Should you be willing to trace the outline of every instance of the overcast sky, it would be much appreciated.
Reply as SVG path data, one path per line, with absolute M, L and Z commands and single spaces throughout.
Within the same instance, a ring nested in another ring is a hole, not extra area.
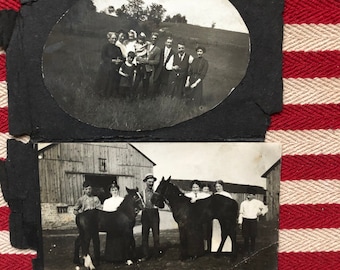
M 167 178 L 171 175 L 173 179 L 196 179 L 214 181 L 219 179 L 229 183 L 247 184 L 261 186 L 266 188 L 265 181 L 261 176 L 281 157 L 281 147 L 279 144 L 259 143 L 131 143 L 138 149 L 157 164 L 154 168 L 154 175 L 160 180 L 163 176 Z
M 228 0 L 195 0 L 191 1 L 175 0 L 144 0 L 146 6 L 152 3 L 161 4 L 167 10 L 166 15 L 172 16 L 179 13 L 187 19 L 189 24 L 199 25 L 200 26 L 210 27 L 214 21 L 216 24 L 215 28 L 244 33 L 248 33 L 248 30 L 242 18 L 234 6 Z M 113 6 L 115 9 L 120 7 L 128 2 L 127 0 L 92 0 L 99 12 L 104 10 L 109 6 Z

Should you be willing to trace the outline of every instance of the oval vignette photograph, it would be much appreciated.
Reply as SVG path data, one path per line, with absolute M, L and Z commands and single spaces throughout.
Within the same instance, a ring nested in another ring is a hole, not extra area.
M 172 126 L 199 116 L 220 104 L 238 85 L 246 74 L 250 53 L 249 32 L 237 9 L 227 0 L 198 1 L 166 0 L 83 0 L 77 2 L 64 14 L 51 30 L 43 50 L 42 63 L 42 70 L 45 86 L 61 109 L 74 118 L 96 127 L 127 131 L 152 130 Z

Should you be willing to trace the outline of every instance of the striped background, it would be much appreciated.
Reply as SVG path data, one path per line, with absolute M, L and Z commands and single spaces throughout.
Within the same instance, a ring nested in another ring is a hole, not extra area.
M 283 146 L 282 175 L 280 203 L 279 258 L 279 269 L 340 270 L 340 128 L 340 0 L 286 0 L 284 14 L 283 70 L 284 92 L 284 105 L 282 113 L 272 116 L 272 123 L 266 136 L 266 142 L 281 142 Z M 8 223 L 9 209 L 0 190 L 0 269 L 32 269 L 31 259 L 35 257 L 35 251 L 19 250 L 11 247 L 9 241 Z M 0 51 L 0 158 L 4 160 L 6 156 L 6 141 L 9 137 L 8 130 L 7 89 L 6 84 L 5 53 Z M 0 10 L 7 9 L 18 11 L 20 7 L 19 0 L 0 0 Z

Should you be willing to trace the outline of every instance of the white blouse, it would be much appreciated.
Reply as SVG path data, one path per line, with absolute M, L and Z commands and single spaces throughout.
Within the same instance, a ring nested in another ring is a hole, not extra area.
M 124 198 L 117 196 L 119 197 L 112 197 L 105 200 L 103 204 L 103 211 L 112 212 L 117 210 L 117 209 L 120 205 L 124 199 Z

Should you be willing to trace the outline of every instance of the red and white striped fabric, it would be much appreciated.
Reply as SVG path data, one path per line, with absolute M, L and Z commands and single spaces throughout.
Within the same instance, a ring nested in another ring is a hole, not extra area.
M 283 110 L 280 114 L 272 116 L 272 123 L 266 136 L 266 142 L 281 142 L 283 146 L 282 175 L 280 198 L 279 269 L 314 269 L 323 270 L 340 269 L 340 90 L 340 0 L 285 0 L 284 21 L 283 59 L 284 105 Z
M 340 145 L 339 139 L 340 128 L 340 0 L 286 0 L 284 15 L 284 40 L 283 45 L 284 57 L 283 69 L 284 91 L 284 105 L 282 113 L 272 116 L 272 123 L 266 136 L 266 142 L 281 142 L 283 146 L 282 177 L 280 197 L 279 270 L 297 269 L 338 270 L 340 263 Z M 32 269 L 31 259 L 37 254 L 30 250 L 19 250 L 11 247 L 9 241 L 8 223 L 9 209 L 0 191 L 0 269 Z M 5 54 L 1 51 L 0 58 L 0 158 L 6 159 L 6 140 L 10 137 L 8 133 L 7 110 L 7 96 L 5 62 Z M 19 0 L 0 0 L 0 10 L 9 9 L 18 11 L 20 7 Z

